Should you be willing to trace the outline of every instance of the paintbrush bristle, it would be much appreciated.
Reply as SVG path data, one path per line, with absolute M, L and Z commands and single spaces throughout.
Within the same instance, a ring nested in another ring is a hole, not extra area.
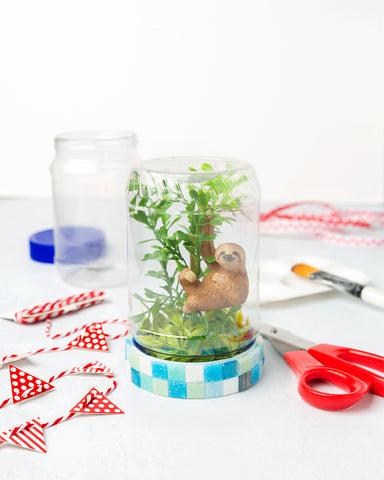
M 298 275 L 309 279 L 311 274 L 319 271 L 319 269 L 317 269 L 311 266 L 304 264 L 295 264 L 291 269 L 291 271 Z

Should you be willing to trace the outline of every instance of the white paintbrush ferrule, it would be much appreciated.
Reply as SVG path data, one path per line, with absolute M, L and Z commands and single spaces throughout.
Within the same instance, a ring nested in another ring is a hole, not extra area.
M 377 307 L 382 308 L 384 309 L 384 292 L 372 287 L 368 286 L 362 289 L 360 298 L 364 301 Z

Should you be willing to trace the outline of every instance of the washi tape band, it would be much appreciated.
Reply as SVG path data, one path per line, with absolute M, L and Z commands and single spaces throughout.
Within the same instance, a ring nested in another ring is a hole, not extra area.
M 248 350 L 236 356 L 230 358 L 207 362 L 178 362 L 159 359 L 146 354 L 136 347 L 130 335 L 126 340 L 126 359 L 131 375 L 132 382 L 138 387 L 156 394 L 169 397 L 191 399 L 216 398 L 245 390 L 254 384 L 262 377 L 264 361 L 264 348 L 261 335 L 257 335 L 255 342 Z

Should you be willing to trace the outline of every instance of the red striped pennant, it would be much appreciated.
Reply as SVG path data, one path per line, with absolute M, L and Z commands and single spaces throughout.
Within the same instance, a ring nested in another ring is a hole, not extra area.
M 111 369 L 102 363 L 98 361 L 94 361 L 96 362 L 89 362 L 89 363 L 82 366 L 76 367 L 72 369 L 71 373 L 96 373 L 113 374 L 113 373 L 112 369 Z
M 7 431 L 0 434 L 0 444 L 7 443 L 37 451 L 44 453 L 48 453 L 47 452 L 43 430 L 39 417 L 17 427 L 15 427 Z

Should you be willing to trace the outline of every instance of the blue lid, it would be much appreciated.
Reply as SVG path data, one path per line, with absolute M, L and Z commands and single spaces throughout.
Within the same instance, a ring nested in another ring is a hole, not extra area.
M 104 232 L 100 229 L 92 227 L 76 226 L 65 226 L 57 229 L 57 244 L 59 247 L 56 252 L 56 262 L 67 264 L 85 264 L 100 258 L 105 255 L 106 249 L 106 241 Z
M 29 240 L 30 250 L 30 255 L 32 259 L 39 262 L 48 263 L 54 263 L 54 243 L 53 230 L 49 229 L 43 231 L 37 232 L 30 236 Z
M 60 263 L 71 264 L 83 264 L 97 259 L 105 255 L 106 247 L 106 242 L 104 232 L 98 228 L 77 226 L 68 226 L 64 227 L 60 227 L 57 232 L 59 249 L 56 253 L 56 261 Z M 30 249 L 30 255 L 33 260 L 45 263 L 54 263 L 55 252 L 54 243 L 54 231 L 51 229 L 34 233 L 29 239 Z

